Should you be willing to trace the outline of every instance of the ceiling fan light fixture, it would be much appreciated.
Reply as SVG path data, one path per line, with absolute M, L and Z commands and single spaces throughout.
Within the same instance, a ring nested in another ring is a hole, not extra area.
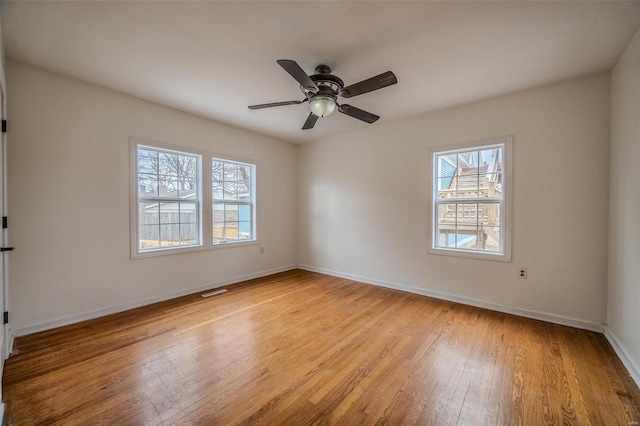
M 332 97 L 324 96 L 317 96 L 309 101 L 311 112 L 315 115 L 319 117 L 325 117 L 331 115 L 336 109 L 336 101 Z
M 347 104 L 337 104 L 338 97 L 349 98 L 357 96 L 397 84 L 397 79 L 393 72 L 389 71 L 345 87 L 343 80 L 332 74 L 329 66 L 321 64 L 316 67 L 315 75 L 308 75 L 294 60 L 282 59 L 276 61 L 285 71 L 298 82 L 305 99 L 270 103 L 247 106 L 252 110 L 290 105 L 296 105 L 309 102 L 310 112 L 301 130 L 308 130 L 313 128 L 319 118 L 329 116 L 337 110 L 341 113 L 369 124 L 376 122 L 381 117 Z

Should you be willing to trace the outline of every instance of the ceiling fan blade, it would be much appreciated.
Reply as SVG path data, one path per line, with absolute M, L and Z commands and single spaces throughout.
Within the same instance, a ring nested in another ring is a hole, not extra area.
M 315 125 L 319 117 L 312 113 L 310 113 L 301 130 L 305 130 L 312 129 Z
M 389 71 L 352 85 L 345 87 L 340 93 L 341 97 L 349 98 L 380 89 L 397 83 L 397 79 L 393 72 Z
M 319 90 L 317 86 L 298 64 L 292 60 L 281 59 L 276 62 L 291 75 L 295 79 L 300 83 L 303 88 L 310 92 L 315 93 Z
M 291 105 L 295 105 L 303 103 L 307 101 L 306 99 L 300 101 L 296 100 L 271 103 L 254 105 L 248 106 L 249 109 L 253 110 L 272 107 Z
M 380 117 L 376 115 L 360 109 L 349 105 L 344 104 L 339 106 L 338 110 L 342 113 L 370 124 L 378 120 Z

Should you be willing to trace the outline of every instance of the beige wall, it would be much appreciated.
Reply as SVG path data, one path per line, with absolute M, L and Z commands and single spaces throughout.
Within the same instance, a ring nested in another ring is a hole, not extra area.
M 612 72 L 612 98 L 610 207 L 609 282 L 607 320 L 609 337 L 619 346 L 618 352 L 637 382 L 640 384 L 640 137 L 640 29 L 627 48 Z
M 220 124 L 130 97 L 89 84 L 9 61 L 7 69 L 8 87 L 8 113 L 11 123 L 8 151 L 9 207 L 11 243 L 18 248 L 10 257 L 12 326 L 18 334 L 120 309 L 199 288 L 292 267 L 296 264 L 295 237 L 296 206 L 292 196 L 296 190 L 296 148 L 291 144 Z M 258 162 L 258 220 L 260 244 L 265 248 L 265 254 L 259 255 L 259 246 L 237 247 L 135 260 L 130 260 L 129 223 L 129 136 L 202 149 Z
M 520 314 L 600 330 L 605 319 L 606 299 L 610 97 L 609 74 L 605 73 L 513 94 L 388 124 L 383 120 L 366 130 L 302 145 L 299 157 L 299 196 L 298 263 L 306 268 Z M 505 135 L 513 135 L 513 263 L 458 258 L 427 253 L 428 171 L 428 148 Z M 518 279 L 519 267 L 528 267 L 528 280 Z

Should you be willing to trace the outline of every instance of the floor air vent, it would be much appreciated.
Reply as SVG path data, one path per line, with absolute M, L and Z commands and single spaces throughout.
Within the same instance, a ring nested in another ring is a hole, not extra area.
M 204 298 L 213 296 L 227 292 L 227 289 L 221 289 L 219 290 L 218 290 L 202 294 L 202 295 L 200 296 Z

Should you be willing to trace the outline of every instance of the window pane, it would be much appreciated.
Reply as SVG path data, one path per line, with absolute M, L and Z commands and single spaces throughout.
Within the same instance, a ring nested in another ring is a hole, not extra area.
M 471 204 L 457 204 L 457 220 L 458 226 L 469 225 L 477 225 L 477 203 Z
M 159 180 L 158 191 L 158 196 L 161 197 L 174 198 L 178 198 L 179 181 L 177 176 L 163 175 L 161 174 L 157 176 Z
M 158 174 L 158 152 L 142 148 L 138 148 L 138 159 L 137 157 L 138 171 L 139 173 L 143 173 Z
M 169 176 L 178 176 L 178 155 L 173 153 L 161 152 L 159 154 L 158 173 L 162 175 Z
M 226 222 L 225 231 L 225 238 L 228 240 L 237 240 L 238 238 L 238 222 Z
M 158 179 L 157 175 L 153 174 L 149 174 L 140 173 L 138 176 L 138 196 L 142 198 L 147 197 L 156 197 L 158 189 Z
M 481 196 L 482 197 L 502 198 L 503 196 L 502 189 L 501 174 L 497 173 L 491 173 L 484 176 L 483 177 L 482 183 L 483 189 Z
M 238 200 L 238 192 L 237 183 L 235 182 L 225 182 L 224 185 L 224 191 L 223 195 L 225 200 Z
M 164 225 L 160 225 L 160 247 L 168 247 L 172 246 L 179 245 L 180 241 L 180 224 L 168 224 Z
M 232 221 L 237 223 L 238 219 L 238 206 L 236 205 L 226 205 L 225 208 L 225 221 L 228 222 Z
M 197 223 L 197 207 L 195 203 L 181 202 L 179 205 L 180 211 L 180 215 L 179 220 L 181 224 L 192 223 Z
M 213 222 L 216 223 L 223 223 L 224 221 L 224 204 L 219 204 L 215 203 L 217 204 L 213 204 Z
M 251 219 L 251 207 L 248 205 L 239 205 L 238 208 L 238 220 L 243 221 L 250 221 Z
M 459 165 L 457 177 L 455 184 L 457 191 L 456 196 L 459 198 L 467 198 L 472 197 L 474 198 L 478 196 L 479 180 L 478 155 L 477 150 L 472 152 L 466 152 L 458 155 L 458 165 Z
M 484 250 L 488 251 L 497 252 L 501 252 L 500 245 L 500 228 L 497 226 L 493 227 L 489 226 L 484 226 L 480 228 L 484 239 Z
M 252 235 L 251 222 L 245 221 L 241 221 L 238 223 L 238 227 L 239 239 L 245 239 L 243 240 L 252 239 Z
M 181 180 L 179 176 L 167 176 L 166 181 L 167 193 L 165 194 L 167 197 L 178 198 L 179 196 L 179 191 L 181 187 Z
M 224 223 L 222 222 L 216 222 L 218 223 L 214 223 L 212 231 L 212 239 L 214 243 L 217 243 L 223 240 L 224 232 Z
M 224 179 L 224 163 L 219 161 L 213 160 L 212 163 L 212 180 L 223 181 Z
M 197 226 L 194 222 L 193 224 L 180 224 L 180 245 L 192 245 L 197 244 L 198 240 L 197 235 Z
M 490 226 L 500 226 L 500 203 L 482 203 L 478 205 L 479 213 L 479 223 L 483 225 Z
M 229 163 L 227 162 L 224 166 L 225 168 L 224 173 L 224 177 L 225 181 L 234 181 L 234 182 L 239 180 L 238 168 L 239 168 L 237 164 L 233 163 Z
M 446 178 L 452 179 L 456 175 L 457 169 L 457 154 L 450 154 L 448 155 L 441 155 L 437 156 L 437 177 Z
M 463 227 L 455 229 L 449 226 L 443 226 L 438 228 L 436 244 L 439 247 L 469 249 L 475 249 L 476 247 L 477 233 L 475 232 L 476 228 L 463 226 Z
M 489 149 L 481 150 L 480 153 L 481 165 L 488 166 L 492 166 L 500 162 L 502 160 L 498 157 L 501 157 L 500 152 L 501 154 L 502 148 L 491 148 Z M 491 170 L 488 172 L 493 172 L 496 170 Z
M 455 247 L 456 241 L 456 214 L 457 208 L 456 204 L 440 204 L 438 207 L 438 212 L 437 233 L 438 237 L 436 240 L 436 245 L 440 247 Z
M 212 184 L 212 196 L 214 200 L 221 200 L 224 198 L 224 194 L 223 183 L 220 181 L 213 181 Z
M 438 207 L 438 224 L 450 224 L 455 227 L 457 206 L 456 204 L 440 204 Z
M 178 155 L 178 166 L 179 176 L 185 179 L 192 180 L 196 180 L 197 164 L 197 158 L 190 156 Z
M 448 177 L 444 178 L 438 178 L 437 184 L 438 194 L 438 198 L 449 198 L 455 196 L 455 190 L 454 181 L 453 177 Z
M 160 203 L 160 224 L 175 224 L 179 223 L 179 207 L 180 203 Z
M 468 175 L 466 176 L 461 176 L 459 179 L 457 191 L 455 193 L 455 197 L 460 198 L 477 198 L 479 193 L 478 188 L 478 175 Z
M 143 225 L 139 227 L 139 249 L 142 250 L 147 249 L 151 249 L 159 247 L 159 225 Z
M 177 198 L 184 199 L 197 199 L 197 192 L 196 181 L 191 179 L 183 178 L 179 178 L 177 196 Z
M 240 175 L 239 176 L 239 181 L 244 182 L 247 187 L 250 187 L 251 181 L 252 170 L 251 166 L 245 165 L 240 165 L 239 170 Z
M 459 225 L 456 231 L 456 248 L 467 249 L 478 249 L 478 230 L 477 226 Z
M 449 248 L 450 247 L 455 247 L 456 241 L 455 236 L 455 232 L 449 229 L 438 229 L 437 233 L 438 237 L 436 241 L 436 246 L 439 247 Z
M 238 196 L 239 199 L 249 201 L 250 199 L 250 193 L 251 189 L 250 187 L 250 183 L 244 181 L 240 181 L 236 183 L 236 188 Z
M 478 152 L 476 151 L 471 152 L 466 152 L 458 154 L 458 169 L 459 175 L 478 175 Z
M 141 202 L 139 204 L 138 221 L 139 225 L 159 224 L 159 210 L 157 202 Z

